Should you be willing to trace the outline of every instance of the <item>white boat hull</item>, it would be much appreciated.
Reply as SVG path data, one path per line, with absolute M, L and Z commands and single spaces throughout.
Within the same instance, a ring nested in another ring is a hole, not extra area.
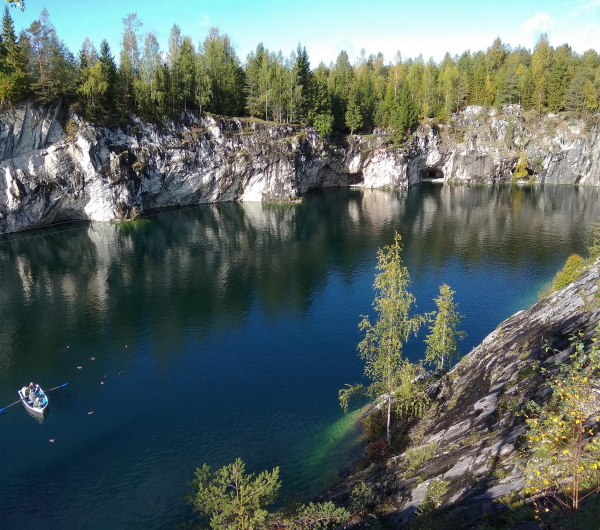
M 49 402 L 47 396 L 40 387 L 40 396 L 45 397 L 45 401 L 44 405 L 40 407 L 36 407 L 29 399 L 24 396 L 22 390 L 18 390 L 18 394 L 21 402 L 28 412 L 35 417 L 39 418 L 43 418 L 45 414 L 48 410 Z

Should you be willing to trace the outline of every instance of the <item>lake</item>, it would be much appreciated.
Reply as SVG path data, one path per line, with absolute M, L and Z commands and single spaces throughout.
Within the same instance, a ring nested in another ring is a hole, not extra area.
M 536 301 L 538 292 L 572 253 L 585 253 L 591 226 L 600 213 L 599 190 L 564 186 L 512 187 L 459 187 L 424 184 L 405 192 L 343 189 L 309 195 L 301 205 L 277 205 L 257 203 L 205 205 L 128 224 L 70 223 L 7 236 L 0 239 L 0 408 L 15 401 L 17 389 L 33 380 L 46 389 L 68 382 L 68 386 L 50 393 L 50 413 L 41 425 L 18 404 L 0 415 L 0 528 L 41 525 L 45 529 L 172 528 L 194 516 L 184 497 L 196 467 L 206 463 L 217 469 L 241 456 L 252 473 L 281 466 L 282 497 L 312 498 L 362 450 L 354 413 L 344 417 L 338 402 L 338 389 L 362 379 L 362 364 L 356 353 L 360 316 L 371 312 L 377 248 L 392 243 L 395 229 L 403 236 L 404 260 L 411 274 L 418 312 L 432 311 L 440 284 L 448 283 L 454 291 L 468 336 L 459 346 L 465 354 L 506 318 Z M 423 357 L 425 330 L 407 345 L 404 353 L 414 361 Z

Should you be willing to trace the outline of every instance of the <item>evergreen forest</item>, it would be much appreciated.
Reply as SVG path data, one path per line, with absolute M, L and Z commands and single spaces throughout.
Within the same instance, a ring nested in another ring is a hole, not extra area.
M 143 31 L 143 24 L 134 12 L 123 19 L 121 48 L 115 53 L 105 39 L 97 46 L 86 37 L 76 57 L 60 39 L 46 9 L 28 28 L 17 36 L 10 10 L 5 7 L 0 38 L 0 106 L 30 99 L 43 103 L 60 99 L 70 104 L 89 121 L 102 124 L 119 124 L 131 113 L 152 121 L 179 116 L 184 111 L 232 116 L 249 116 L 278 123 L 292 123 L 316 127 L 321 135 L 342 131 L 367 133 L 375 129 L 399 131 L 402 137 L 423 118 L 445 119 L 467 105 L 498 106 L 515 103 L 539 113 L 568 111 L 588 117 L 598 111 L 600 90 L 600 55 L 593 49 L 577 55 L 567 43 L 554 48 L 543 34 L 532 51 L 521 47 L 513 49 L 497 38 L 486 51 L 466 51 L 454 57 L 447 53 L 440 63 L 421 57 L 403 59 L 399 51 L 391 62 L 386 62 L 382 54 L 368 55 L 363 51 L 353 63 L 345 51 L 340 52 L 335 62 L 312 68 L 306 48 L 300 45 L 288 55 L 269 50 L 260 44 L 244 59 L 238 58 L 229 36 L 212 27 L 203 41 L 197 43 L 174 25 L 170 33 L 167 50 L 161 50 L 156 35 Z

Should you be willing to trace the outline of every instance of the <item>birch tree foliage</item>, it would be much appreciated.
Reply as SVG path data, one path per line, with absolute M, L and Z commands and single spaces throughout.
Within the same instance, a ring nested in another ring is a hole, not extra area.
M 534 401 L 528 402 L 520 415 L 524 416 L 527 429 L 522 454 L 524 460 L 525 494 L 537 499 L 536 503 L 541 503 L 552 508 L 558 508 L 572 511 L 572 528 L 577 528 L 577 521 L 580 504 L 586 497 L 600 493 L 600 444 L 597 434 L 600 418 L 597 414 L 597 398 L 594 391 L 597 387 L 597 376 L 600 369 L 599 327 L 586 348 L 582 332 L 570 338 L 572 351 L 567 362 L 557 361 L 553 370 L 540 365 L 540 374 L 546 381 L 546 386 L 552 391 L 549 401 L 542 405 Z M 547 352 L 552 355 L 560 353 L 547 346 Z
M 430 332 L 425 339 L 427 346 L 425 360 L 440 369 L 448 367 L 454 359 L 459 357 L 458 345 L 457 340 L 462 340 L 467 334 L 463 331 L 457 331 L 463 316 L 456 310 L 457 306 L 452 299 L 455 293 L 447 284 L 443 284 L 440 288 L 440 294 L 435 300 L 437 310 L 435 313 L 435 318 L 428 328 Z
M 400 235 L 396 233 L 393 244 L 378 250 L 377 274 L 374 284 L 375 296 L 373 307 L 377 316 L 373 324 L 368 316 L 364 316 L 358 327 L 366 335 L 358 345 L 359 356 L 365 361 L 364 374 L 372 383 L 366 388 L 361 385 L 348 386 L 340 391 L 340 403 L 346 411 L 350 398 L 356 394 L 365 394 L 373 399 L 382 396 L 387 405 L 387 421 L 386 438 L 390 443 L 391 409 L 395 398 L 394 394 L 398 389 L 402 389 L 401 394 L 409 400 L 398 405 L 405 412 L 419 412 L 413 409 L 412 402 L 418 402 L 420 393 L 407 389 L 420 369 L 402 358 L 403 345 L 411 335 L 416 333 L 424 321 L 424 316 L 410 314 L 415 298 L 409 291 L 411 280 L 408 270 L 404 264 L 401 255 L 402 247 Z

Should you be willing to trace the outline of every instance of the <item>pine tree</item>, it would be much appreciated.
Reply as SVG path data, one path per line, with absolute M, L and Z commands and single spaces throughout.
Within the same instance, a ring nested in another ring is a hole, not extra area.
M 214 472 L 206 464 L 196 470 L 195 478 L 190 485 L 193 489 L 193 494 L 189 497 L 189 501 L 199 513 L 209 519 L 211 528 L 217 530 L 242 529 L 253 529 L 264 528 L 268 513 L 264 508 L 275 501 L 281 484 L 279 480 L 279 468 L 274 468 L 272 472 L 264 471 L 257 476 L 245 473 L 245 465 L 239 457 L 235 462 L 224 467 Z
M 43 102 L 48 102 L 52 99 L 50 90 L 51 86 L 50 72 L 51 68 L 51 42 L 53 39 L 54 28 L 50 25 L 48 12 L 45 8 L 41 14 L 39 19 L 32 22 L 26 32 L 28 38 L 31 57 L 29 62 L 31 66 L 31 71 L 33 80 L 32 87 L 39 100 Z
M 31 85 L 39 101 L 43 103 L 47 103 L 59 98 L 71 98 L 75 95 L 77 80 L 77 67 L 75 59 L 64 43 L 58 37 L 49 17 L 48 11 L 44 8 L 38 20 L 33 21 L 25 33 L 28 42 L 29 62 L 30 70 L 33 81 Z
M 453 359 L 458 358 L 459 356 L 457 339 L 461 340 L 466 336 L 465 332 L 456 330 L 464 316 L 459 314 L 456 309 L 457 305 L 453 302 L 453 296 L 455 292 L 451 290 L 448 285 L 444 284 L 440 287 L 440 294 L 435 300 L 437 308 L 434 321 L 429 327 L 430 332 L 424 341 L 427 345 L 425 361 L 430 363 L 436 365 L 437 369 L 443 369 L 452 364 Z

